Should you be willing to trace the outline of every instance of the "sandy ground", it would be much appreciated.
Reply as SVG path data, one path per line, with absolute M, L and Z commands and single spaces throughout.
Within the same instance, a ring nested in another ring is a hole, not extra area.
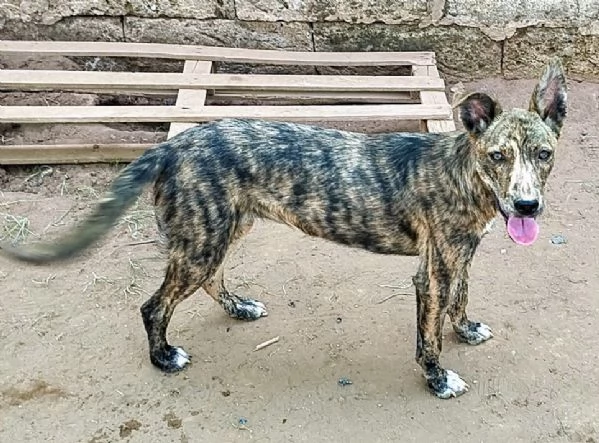
M 181 304 L 168 331 L 171 343 L 183 346 L 194 357 L 193 364 L 181 374 L 166 377 L 151 366 L 138 307 L 160 285 L 164 261 L 152 241 L 156 232 L 147 194 L 108 237 L 73 264 L 34 268 L 0 259 L 0 347 L 0 441 L 7 442 L 178 442 L 451 441 L 472 442 L 517 441 L 536 442 L 559 441 L 596 442 L 599 438 L 599 370 L 597 364 L 599 317 L 597 258 L 599 246 L 599 124 L 598 85 L 572 82 L 570 96 L 570 111 L 548 192 L 549 202 L 538 243 L 529 248 L 514 246 L 500 225 L 483 241 L 472 268 L 470 315 L 493 326 L 496 338 L 476 348 L 458 342 L 447 326 L 442 363 L 460 373 L 471 385 L 471 391 L 458 399 L 442 401 L 429 394 L 415 359 L 415 302 L 410 280 L 416 269 L 416 259 L 378 256 L 312 239 L 281 225 L 259 222 L 229 263 L 228 284 L 242 294 L 264 301 L 271 315 L 251 324 L 231 320 L 203 292 Z M 0 177 L 0 216 L 4 236 L 28 233 L 28 241 L 64 233 L 88 211 L 119 168 L 113 165 L 2 170 Z M 534 81 L 486 80 L 465 87 L 495 92 L 505 107 L 526 105 Z M 151 131 L 136 127 L 133 140 L 153 140 Z M 255 345 L 278 335 L 280 342 L 254 353 Z M 116 136 L 124 136 L 121 128 L 95 128 Z M 567 243 L 556 245 L 550 241 L 553 235 L 562 235 Z M 340 386 L 342 376 L 352 380 L 352 385 Z M 4 128 L 13 137 L 23 133 Z M 37 135 L 41 138 L 52 136 L 52 131 Z

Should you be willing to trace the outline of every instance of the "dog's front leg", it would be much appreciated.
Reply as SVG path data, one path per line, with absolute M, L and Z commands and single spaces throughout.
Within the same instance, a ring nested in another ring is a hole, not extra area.
M 438 248 L 431 244 L 421 259 L 421 264 L 413 280 L 416 289 L 417 305 L 417 343 L 416 360 L 423 369 L 429 387 L 439 398 L 447 398 L 459 396 L 468 390 L 468 385 L 454 372 L 441 367 L 439 359 L 442 348 L 442 334 L 443 322 L 447 312 L 452 289 L 455 289 L 461 273 L 456 264 L 444 259 Z
M 474 321 L 468 319 L 466 311 L 468 300 L 468 269 L 464 269 L 458 283 L 448 311 L 452 324 L 454 330 L 460 340 L 472 345 L 477 345 L 493 337 L 493 335 L 490 327 L 483 323 Z

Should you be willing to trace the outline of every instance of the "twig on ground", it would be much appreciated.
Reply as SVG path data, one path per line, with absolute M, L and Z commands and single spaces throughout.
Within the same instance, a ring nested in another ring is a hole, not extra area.
M 73 207 L 72 207 L 67 210 L 57 219 L 51 222 L 46 226 L 42 232 L 45 233 L 51 227 L 55 227 L 59 226 L 64 218 L 72 211 Z
M 157 242 L 156 238 L 151 240 L 140 241 L 136 242 L 128 243 L 122 246 L 133 246 L 149 244 L 155 243 Z
M 278 342 L 279 340 L 279 336 L 277 336 L 273 338 L 257 345 L 254 350 L 255 351 L 257 351 L 267 347 Z
M 400 292 L 396 292 L 376 302 L 375 304 L 381 304 L 391 299 L 400 295 L 411 295 L 408 293 Z

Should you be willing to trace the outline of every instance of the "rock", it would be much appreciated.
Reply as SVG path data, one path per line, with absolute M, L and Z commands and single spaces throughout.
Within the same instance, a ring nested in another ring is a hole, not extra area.
M 474 28 L 460 28 L 456 26 L 435 26 L 420 28 L 415 26 L 374 24 L 368 25 L 330 24 L 316 23 L 313 28 L 316 51 L 436 51 L 438 68 L 448 80 L 458 80 L 465 81 L 469 79 L 501 75 L 501 45 Z
M 508 78 L 535 78 L 539 76 L 549 59 L 555 56 L 561 57 L 569 77 L 599 80 L 599 70 L 597 70 L 597 54 L 599 54 L 599 34 L 593 35 L 584 35 L 571 28 L 528 28 L 518 30 L 514 36 L 505 42 L 504 53 L 504 75 Z
M 53 25 L 45 25 L 15 20 L 5 22 L 3 27 L 0 22 L 0 39 L 41 40 L 92 41 L 119 41 L 123 39 L 122 23 L 120 18 L 104 17 L 74 17 L 65 19 Z
M 234 0 L 130 0 L 125 1 L 87 0 L 64 0 L 51 2 L 47 0 L 3 0 L 2 8 L 6 10 L 6 15 L 8 19 L 47 25 L 55 24 L 66 18 L 78 16 L 110 16 L 115 17 L 128 16 L 151 17 L 174 17 L 199 19 L 222 18 L 234 18 Z
M 555 245 L 562 245 L 567 243 L 567 241 L 565 237 L 561 235 L 557 234 L 559 235 L 553 235 L 551 238 L 551 243 Z
M 263 49 L 285 49 L 299 51 L 310 51 L 312 47 L 310 29 L 308 23 L 277 23 L 243 22 L 231 20 L 213 20 L 203 21 L 183 19 L 157 19 L 127 18 L 125 26 L 125 30 L 128 41 L 139 42 L 173 43 L 199 45 L 222 46 L 240 48 Z
M 238 18 L 242 20 L 275 21 L 307 21 L 311 22 L 336 21 L 354 23 L 371 23 L 375 22 L 390 23 L 405 23 L 416 24 L 421 22 L 426 17 L 430 15 L 429 2 L 422 0 L 386 0 L 374 2 L 367 2 L 351 0 L 245 0 L 236 2 L 237 14 Z
M 574 19 L 578 19 L 578 0 L 529 0 L 509 3 L 495 0 L 479 0 L 475 3 L 468 0 L 446 0 L 446 14 L 444 18 L 461 25 L 487 25 L 504 26 L 509 23 L 517 24 L 521 26 L 536 25 L 545 25 L 554 26 L 568 24 Z
M 343 387 L 350 385 L 354 384 L 353 383 L 350 379 L 346 377 L 343 377 L 338 380 L 338 384 Z

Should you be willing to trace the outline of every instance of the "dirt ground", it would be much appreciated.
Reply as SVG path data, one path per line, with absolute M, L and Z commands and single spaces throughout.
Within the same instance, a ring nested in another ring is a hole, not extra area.
M 148 194 L 122 220 L 111 235 L 73 264 L 37 268 L 0 259 L 0 347 L 0 441 L 9 442 L 234 442 L 395 441 L 442 442 L 557 441 L 598 442 L 599 371 L 597 363 L 599 318 L 598 275 L 599 224 L 599 85 L 571 82 L 569 115 L 548 192 L 549 201 L 536 245 L 518 248 L 507 237 L 501 224 L 482 242 L 471 272 L 470 316 L 493 326 L 496 338 L 475 348 L 458 342 L 447 325 L 442 363 L 464 377 L 472 389 L 458 399 L 440 400 L 429 394 L 415 359 L 415 302 L 410 280 L 416 269 L 416 258 L 378 256 L 309 238 L 291 229 L 266 222 L 258 224 L 229 263 L 227 281 L 240 293 L 266 302 L 270 315 L 251 324 L 231 319 L 203 292 L 181 304 L 176 312 L 169 332 L 170 341 L 193 354 L 193 364 L 181 374 L 166 377 L 149 364 L 146 340 L 138 307 L 160 285 L 164 262 L 153 241 L 156 232 Z M 110 166 L 8 168 L 0 176 L 0 212 L 3 236 L 27 236 L 28 242 L 64 233 L 90 209 L 120 167 Z M 505 107 L 526 105 L 534 82 L 492 79 L 465 85 L 468 90 L 494 91 Z M 137 128 L 125 137 L 153 140 L 151 132 Z M 279 335 L 280 342 L 254 353 L 255 345 Z M 118 137 L 123 128 L 97 128 Z M 46 128 L 37 134 L 39 140 L 52 135 Z M 551 243 L 558 235 L 566 239 L 564 244 Z M 338 381 L 345 377 L 354 383 L 344 386 Z

